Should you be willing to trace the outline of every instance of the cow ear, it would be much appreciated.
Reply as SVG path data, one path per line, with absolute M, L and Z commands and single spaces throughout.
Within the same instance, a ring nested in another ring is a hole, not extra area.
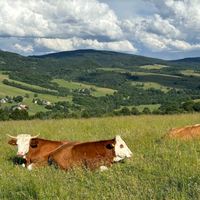
M 38 141 L 33 139 L 31 139 L 30 142 L 30 146 L 34 148 L 35 147 L 37 147 Z
M 7 143 L 10 145 L 14 145 L 12 146 L 17 145 L 17 143 L 16 145 L 17 140 L 11 140 Z
M 113 149 L 115 146 L 115 142 L 110 142 L 112 143 L 109 143 L 106 147 L 109 149 Z

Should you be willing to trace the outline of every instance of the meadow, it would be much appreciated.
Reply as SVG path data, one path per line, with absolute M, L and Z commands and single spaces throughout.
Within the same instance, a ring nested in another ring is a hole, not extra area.
M 5 79 L 10 80 L 8 81 L 12 81 L 14 80 L 9 79 L 8 75 L 4 75 L 0 70 L 0 99 L 5 98 L 6 95 L 10 97 L 22 96 L 23 98 L 27 93 L 29 96 L 29 98 L 24 99 L 23 104 L 24 104 L 31 109 L 28 111 L 30 115 L 33 115 L 40 111 L 44 112 L 49 111 L 49 110 L 45 108 L 45 105 L 41 106 L 36 105 L 38 104 L 33 103 L 33 99 L 38 99 L 46 101 L 53 103 L 60 101 L 67 101 L 72 102 L 72 95 L 68 95 L 67 97 L 59 97 L 47 94 L 37 93 L 37 97 L 34 96 L 36 92 L 33 92 L 5 85 L 1 82 Z M 51 82 L 54 82 L 58 83 L 60 87 L 65 87 L 70 89 L 77 89 L 81 88 L 82 89 L 89 88 L 93 87 L 96 91 L 91 91 L 91 95 L 99 97 L 100 96 L 104 96 L 107 94 L 112 94 L 117 90 L 113 90 L 108 88 L 103 88 L 92 85 L 88 85 L 75 82 L 71 82 L 59 79 L 55 79 Z M 23 85 L 31 87 L 37 89 L 45 89 L 41 87 L 36 85 L 31 85 L 18 81 L 13 81 L 15 82 Z M 10 103 L 2 104 L 1 107 L 10 107 L 17 104 L 16 102 L 12 102 L 14 103 Z
M 200 199 L 200 140 L 187 141 L 171 140 L 162 141 L 160 138 L 173 127 L 178 127 L 199 124 L 200 114 L 186 114 L 184 115 L 177 115 L 155 116 L 148 115 L 106 118 L 75 119 L 53 120 L 12 121 L 0 122 L 1 129 L 0 140 L 0 199 L 19 200 L 27 199 L 31 200 L 56 199 L 60 200 L 77 199 L 93 199 L 97 200 L 102 199 L 121 199 L 125 200 L 152 199 Z M 56 140 L 87 141 L 91 141 L 109 139 L 114 138 L 116 134 L 121 136 L 133 153 L 133 157 L 124 160 L 114 164 L 109 170 L 102 172 L 92 172 L 88 170 L 64 171 L 49 166 L 45 168 L 29 171 L 21 166 L 22 160 L 16 154 L 17 148 L 7 144 L 9 140 L 6 134 L 14 135 L 23 134 L 28 134 L 35 135 L 40 133 L 40 138 Z
M 135 76 L 138 76 L 139 79 L 137 81 L 133 81 L 131 84 L 135 86 L 142 85 L 144 86 L 142 88 L 146 90 L 147 89 L 151 88 L 160 89 L 165 92 L 166 92 L 170 89 L 174 88 L 178 90 L 189 88 L 195 88 L 199 86 L 200 82 L 199 78 L 199 74 L 197 72 L 196 74 L 194 70 L 184 70 L 180 71 L 182 74 L 182 76 L 169 75 L 165 74 L 154 73 L 140 72 L 134 72 L 132 71 L 119 68 L 99 68 L 108 71 L 114 71 L 122 73 L 130 73 Z M 159 69 L 164 67 L 168 67 L 169 66 L 159 65 L 145 65 L 140 68 L 151 69 Z
M 59 84 L 59 86 L 69 88 L 70 90 L 75 89 L 86 89 L 86 88 L 88 89 L 92 88 L 96 90 L 94 91 L 90 91 L 90 94 L 97 97 L 101 96 L 105 96 L 107 94 L 112 94 L 117 91 L 112 89 L 107 88 L 103 88 L 95 86 L 96 85 L 86 84 L 81 83 L 70 81 L 71 82 L 64 80 L 59 79 L 55 79 L 51 82 L 55 82 Z

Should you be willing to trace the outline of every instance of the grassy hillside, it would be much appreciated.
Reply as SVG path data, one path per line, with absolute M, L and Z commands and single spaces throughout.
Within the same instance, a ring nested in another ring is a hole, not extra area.
M 5 98 L 6 95 L 10 97 L 22 96 L 23 98 L 27 93 L 29 96 L 29 98 L 26 98 L 23 102 L 25 105 L 31 109 L 29 112 L 30 114 L 34 114 L 40 111 L 46 112 L 48 110 L 44 108 L 46 106 L 37 106 L 39 105 L 32 103 L 33 99 L 37 99 L 34 96 L 35 93 L 33 92 L 17 88 L 10 86 L 5 85 L 1 82 L 5 79 L 9 79 L 7 75 L 2 75 L 2 72 L 0 72 L 0 99 Z M 37 98 L 42 100 L 48 101 L 52 103 L 59 101 L 71 101 L 71 97 L 58 97 L 46 94 L 38 94 Z M 44 89 L 40 87 L 35 85 L 31 85 L 17 81 L 14 82 L 20 83 L 24 85 L 30 86 L 33 88 L 42 89 Z M 16 105 L 15 101 L 14 103 L 10 103 L 2 104 L 1 107 L 5 107 L 6 106 L 11 107 L 12 105 Z
M 177 140 L 161 141 L 160 139 L 167 131 L 173 127 L 192 125 L 199 123 L 200 114 L 190 114 L 186 115 L 158 116 L 134 116 L 128 117 L 83 119 L 75 120 L 72 119 L 68 120 L 28 121 L 15 121 L 1 122 L 0 147 L 1 154 L 0 155 L 1 170 L 0 177 L 0 199 L 9 199 L 21 200 L 29 199 L 95 199 L 131 199 L 135 200 L 142 199 L 199 199 L 200 193 L 200 180 L 199 176 L 200 170 L 200 140 L 195 140 L 186 142 Z M 6 134 L 16 135 L 28 133 L 34 135 L 40 133 L 41 138 L 57 140 L 88 141 L 92 141 L 106 139 L 110 139 L 119 134 L 127 144 L 133 153 L 133 157 L 114 164 L 110 170 L 101 173 L 84 170 L 71 171 L 67 172 L 49 167 L 32 171 L 28 171 L 20 165 L 22 162 L 16 155 L 17 148 L 6 144 L 9 140 Z
M 97 91 L 91 91 L 90 94 L 94 96 L 105 96 L 107 94 L 113 94 L 116 90 L 111 89 L 107 88 L 104 88 L 98 87 L 94 85 L 85 84 L 76 82 L 67 81 L 60 79 L 55 79 L 51 82 L 55 82 L 59 84 L 59 86 L 69 88 L 70 90 L 75 89 L 84 89 L 88 88 L 87 89 L 93 88 Z
M 40 111 L 45 112 L 49 110 L 45 109 L 45 105 L 43 106 L 38 106 L 37 104 L 33 103 L 33 99 L 39 99 L 47 101 L 54 103 L 60 101 L 67 101 L 71 102 L 72 100 L 72 96 L 70 95 L 66 97 L 59 97 L 51 95 L 45 94 L 37 93 L 38 97 L 34 97 L 34 92 L 29 91 L 17 88 L 11 86 L 5 85 L 1 82 L 5 79 L 10 80 L 8 81 L 13 81 L 8 78 L 8 75 L 3 75 L 1 71 L 0 72 L 0 99 L 4 98 L 6 95 L 10 97 L 22 96 L 23 98 L 27 93 L 29 96 L 29 98 L 26 98 L 23 102 L 26 106 L 30 108 L 29 112 L 30 114 L 34 114 Z M 91 95 L 97 96 L 97 97 L 101 96 L 105 96 L 107 94 L 113 94 L 115 90 L 110 89 L 106 88 L 101 88 L 96 86 L 83 84 L 75 82 L 71 82 L 59 79 L 54 79 L 53 82 L 55 82 L 59 84 L 59 86 L 68 88 L 70 89 L 89 88 L 93 87 L 96 91 L 91 91 Z M 29 86 L 33 88 L 40 89 L 45 89 L 36 85 L 31 85 L 18 81 L 14 82 L 19 83 L 23 85 Z M 15 101 L 14 103 L 10 103 L 2 104 L 1 106 L 2 108 L 6 106 L 11 107 L 12 105 L 16 105 Z
M 100 116 L 105 115 L 109 107 L 110 112 L 122 106 L 135 106 L 145 104 L 164 104 L 169 102 L 173 103 L 177 95 L 176 102 L 180 103 L 188 100 L 199 99 L 200 92 L 199 66 L 198 59 L 192 61 L 192 63 L 187 61 L 166 61 L 158 59 L 129 54 L 125 54 L 116 52 L 91 50 L 79 50 L 75 51 L 62 52 L 39 56 L 25 57 L 10 52 L 0 51 L 0 70 L 10 72 L 9 76 L 17 83 L 42 90 L 45 89 L 46 91 L 36 91 L 45 93 L 50 88 L 54 91 L 55 96 L 38 94 L 38 98 L 52 103 L 60 101 L 67 101 L 71 102 L 72 95 L 76 96 L 73 101 L 84 109 L 92 116 Z M 0 74 L 0 98 L 7 96 L 25 96 L 27 93 L 29 96 L 24 103 L 31 108 L 31 114 L 41 111 L 46 111 L 44 107 L 37 106 L 31 102 L 35 93 L 1 84 L 5 78 L 8 79 L 8 75 L 4 75 Z M 178 91 L 176 96 L 169 96 L 174 94 L 166 95 L 160 91 L 169 92 L 173 88 L 180 90 L 184 89 L 188 91 Z M 92 90 L 78 91 L 79 89 L 92 88 Z M 68 89 L 75 90 L 73 95 Z M 158 89 L 159 91 L 152 91 L 152 88 Z M 6 84 L 11 85 L 12 80 Z M 140 94 L 144 94 L 142 99 Z M 144 91 L 150 88 L 150 91 Z M 87 94 L 91 93 L 92 97 Z M 2 107 L 8 106 L 3 104 Z M 85 95 L 83 99 L 81 95 Z M 159 94 L 156 97 L 155 93 Z
M 138 77 L 138 80 L 132 82 L 132 86 L 133 84 L 134 86 L 144 84 L 144 89 L 147 89 L 152 87 L 156 89 L 161 89 L 162 91 L 166 91 L 170 88 L 180 89 L 195 88 L 199 86 L 200 84 L 200 77 L 199 79 L 200 74 L 194 72 L 196 71 L 192 70 L 181 70 L 182 76 L 178 76 L 165 74 L 141 72 L 135 72 L 130 70 L 126 70 L 118 68 L 100 68 L 106 71 L 116 71 L 122 73 L 130 73 L 133 75 Z M 155 65 L 149 65 L 143 67 L 147 68 L 155 68 Z M 165 67 L 167 66 L 163 66 L 159 65 L 158 68 Z

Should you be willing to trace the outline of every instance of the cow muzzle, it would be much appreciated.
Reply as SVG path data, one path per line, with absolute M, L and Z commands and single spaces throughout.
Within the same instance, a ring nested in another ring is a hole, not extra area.
M 21 152 L 17 152 L 18 157 L 19 156 L 23 156 L 24 154 L 24 153 L 20 151 Z

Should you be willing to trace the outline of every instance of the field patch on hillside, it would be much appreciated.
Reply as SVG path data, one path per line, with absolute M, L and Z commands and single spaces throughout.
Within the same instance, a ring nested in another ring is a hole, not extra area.
M 198 76 L 199 78 L 200 74 L 200 73 L 196 73 L 195 70 L 184 70 L 180 71 L 181 73 L 187 76 Z
M 116 71 L 122 73 L 130 73 L 134 76 L 138 76 L 139 79 L 137 81 L 133 81 L 132 84 L 132 85 L 141 87 L 143 84 L 143 89 L 153 88 L 158 89 L 160 89 L 165 92 L 172 88 L 179 89 L 197 88 L 200 84 L 200 80 L 197 73 L 192 73 L 191 70 L 189 74 L 186 73 L 188 71 L 182 71 L 185 72 L 185 75 L 181 76 L 169 75 L 152 73 L 142 72 L 135 72 L 118 68 L 101 68 L 101 69 L 109 71 Z M 193 75 L 195 76 L 190 76 Z
M 170 67 L 168 66 L 156 64 L 153 65 L 145 65 L 140 67 L 140 68 L 145 69 L 159 69 L 167 67 Z
M 145 87 L 143 88 L 145 89 L 149 89 L 147 88 L 153 87 L 157 89 L 162 89 L 160 88 L 163 87 L 162 90 L 165 90 L 165 92 L 167 88 L 183 89 L 190 88 L 195 88 L 199 86 L 200 85 L 200 81 L 199 77 L 181 76 L 175 76 L 156 74 L 150 74 L 139 72 L 137 72 L 133 74 L 137 76 L 140 78 L 136 81 L 132 82 L 133 85 L 141 84 L 143 83 Z
M 9 79 L 8 76 L 9 75 L 3 75 L 1 71 L 0 73 L 0 99 L 5 98 L 6 95 L 10 97 L 15 97 L 20 96 L 24 97 L 27 93 L 29 96 L 29 98 L 24 99 L 23 104 L 24 104 L 29 108 L 30 108 L 29 112 L 30 114 L 34 114 L 40 111 L 45 112 L 49 110 L 45 109 L 45 105 L 41 106 L 36 105 L 38 104 L 33 103 L 33 99 L 38 99 L 54 103 L 58 101 L 72 101 L 72 96 L 64 97 L 59 97 L 51 95 L 45 94 L 37 93 L 37 97 L 34 97 L 35 93 L 30 91 L 6 85 L 1 82 L 5 79 L 12 81 L 14 80 Z M 21 82 L 17 81 L 13 81 L 15 82 L 24 85 L 38 89 L 45 89 L 43 88 L 35 85 L 31 85 Z M 17 104 L 18 103 L 14 102 L 12 103 L 7 103 L 3 104 L 2 102 L 1 106 L 2 108 L 8 106 L 6 107 L 10 107 Z
M 97 91 L 90 91 L 90 94 L 94 96 L 105 96 L 107 94 L 113 94 L 116 90 L 111 89 L 107 88 L 103 88 L 95 86 L 96 85 L 82 84 L 84 83 L 71 82 L 59 79 L 54 79 L 53 82 L 55 82 L 59 84 L 59 86 L 68 88 L 72 90 L 73 89 L 83 89 L 87 88 L 88 89 L 92 88 L 96 90 Z

